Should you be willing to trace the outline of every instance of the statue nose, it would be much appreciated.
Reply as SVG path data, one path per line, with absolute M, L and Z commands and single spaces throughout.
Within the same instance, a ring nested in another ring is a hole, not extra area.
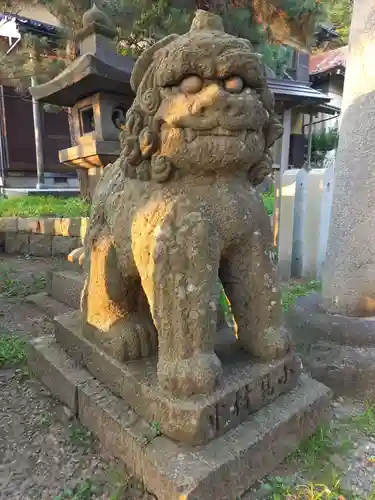
M 192 114 L 197 115 L 205 115 L 206 113 L 218 113 L 232 116 L 236 116 L 242 113 L 242 107 L 241 102 L 238 98 L 234 98 L 219 85 L 217 84 L 213 84 L 208 86 L 196 96 L 192 108 Z

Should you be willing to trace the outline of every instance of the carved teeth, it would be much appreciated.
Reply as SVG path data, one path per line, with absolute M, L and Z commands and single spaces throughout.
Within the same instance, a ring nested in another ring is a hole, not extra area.
M 188 128 L 186 130 L 185 128 L 186 139 L 189 143 L 196 139 L 197 135 L 197 132 L 192 129 Z

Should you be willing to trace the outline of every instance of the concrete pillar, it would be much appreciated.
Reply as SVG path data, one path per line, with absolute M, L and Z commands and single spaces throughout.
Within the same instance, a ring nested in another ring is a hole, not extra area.
M 279 228 L 280 218 L 281 189 L 281 180 L 284 173 L 288 168 L 289 164 L 290 140 L 292 121 L 292 110 L 290 108 L 284 110 L 283 117 L 283 130 L 281 151 L 280 168 L 279 172 L 275 172 L 275 191 L 274 214 L 273 235 L 274 233 L 274 246 L 278 247 Z
M 278 264 L 279 276 L 282 281 L 286 281 L 290 279 L 291 275 L 291 269 L 293 242 L 293 234 L 296 190 L 296 178 L 299 170 L 295 169 L 290 169 L 283 173 L 281 180 L 281 192 L 280 215 L 278 247 Z
M 304 231 L 306 215 L 306 206 L 308 179 L 308 172 L 304 169 L 299 169 L 296 176 L 296 191 L 294 213 L 293 238 L 292 258 L 291 267 L 292 277 L 302 277 L 303 269 L 303 247 Z
M 375 49 L 375 2 L 371 0 L 355 0 L 351 27 L 343 98 L 340 137 L 336 159 L 332 211 L 327 256 L 323 272 L 323 304 L 329 312 L 351 316 L 375 316 L 375 66 L 373 60 Z
M 319 244 L 316 267 L 317 267 L 316 280 L 322 280 L 322 272 L 326 257 L 330 223 L 331 217 L 332 199 L 334 176 L 334 166 L 324 169 L 324 180 L 322 200 L 321 207 Z
M 308 172 L 306 183 L 306 196 L 304 210 L 304 219 L 302 245 L 302 276 L 311 280 L 315 280 L 317 276 L 317 259 L 319 248 L 319 244 L 321 224 L 321 208 L 323 193 L 325 169 L 313 169 Z

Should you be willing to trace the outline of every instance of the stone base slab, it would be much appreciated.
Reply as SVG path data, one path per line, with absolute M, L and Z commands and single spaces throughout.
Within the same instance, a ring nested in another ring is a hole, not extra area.
M 73 309 L 80 309 L 80 300 L 82 291 L 84 284 L 84 276 L 82 272 L 72 271 L 50 271 L 47 283 L 47 289 L 48 293 L 53 299 L 58 301 Z
M 300 378 L 296 387 L 256 413 L 247 421 L 206 445 L 196 447 L 178 444 L 163 435 L 156 436 L 153 428 L 137 415 L 122 399 L 115 396 L 84 370 L 78 367 L 76 377 L 71 362 L 63 349 L 50 338 L 34 340 L 30 355 L 30 366 L 56 397 L 61 398 L 61 383 L 65 388 L 64 404 L 77 404 L 70 409 L 77 414 L 82 424 L 89 428 L 112 454 L 124 462 L 131 472 L 142 480 L 148 490 L 157 496 L 158 500 L 234 500 L 248 490 L 254 482 L 269 473 L 289 454 L 294 451 L 301 439 L 307 438 L 315 431 L 316 427 L 330 417 L 330 390 L 321 384 L 304 376 Z M 68 386 L 72 397 L 66 397 Z M 86 372 L 86 378 L 81 376 Z
M 292 353 L 279 360 L 269 363 L 260 363 L 250 359 L 245 352 L 239 349 L 234 335 L 229 339 L 225 338 L 216 346 L 216 351 L 223 364 L 223 380 L 211 395 L 197 395 L 184 399 L 173 396 L 160 388 L 157 379 L 156 358 L 124 363 L 119 363 L 81 336 L 81 315 L 78 310 L 55 318 L 56 330 L 56 340 L 77 363 L 85 366 L 90 373 L 114 393 L 122 398 L 141 416 L 149 422 L 158 421 L 164 434 L 176 440 L 196 445 L 218 437 L 248 418 L 252 414 L 295 386 L 300 376 L 301 364 L 298 358 Z
M 292 334 L 303 362 L 305 369 L 309 371 L 313 377 L 331 387 L 337 395 L 356 397 L 358 396 L 375 398 L 375 318 L 348 317 L 329 313 L 322 307 L 322 296 L 316 292 L 308 296 L 299 298 L 295 307 L 285 314 L 285 324 Z

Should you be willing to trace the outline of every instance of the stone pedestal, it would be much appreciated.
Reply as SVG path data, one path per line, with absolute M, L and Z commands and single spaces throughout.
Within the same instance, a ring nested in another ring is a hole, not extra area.
M 269 473 L 306 438 L 314 432 L 318 423 L 326 421 L 330 416 L 330 390 L 320 383 L 300 374 L 300 361 L 292 354 L 270 364 L 263 364 L 241 360 L 241 353 L 234 354 L 237 348 L 234 341 L 228 348 L 228 335 L 218 339 L 217 350 L 224 365 L 224 380 L 214 393 L 206 396 L 195 396 L 182 401 L 160 390 L 155 381 L 155 361 L 118 363 L 81 337 L 77 325 L 80 320 L 79 313 L 74 311 L 56 318 L 56 338 L 40 338 L 32 342 L 29 360 L 32 370 L 59 400 L 63 402 L 101 441 L 110 452 L 124 462 L 131 472 L 141 479 L 148 490 L 157 496 L 158 500 L 184 499 L 189 500 L 231 500 L 238 498 L 250 488 L 254 482 Z
M 375 397 L 375 323 L 374 318 L 362 318 L 331 314 L 324 309 L 322 295 L 315 293 L 308 296 L 299 298 L 295 307 L 290 309 L 286 314 L 285 319 L 286 325 L 292 333 L 305 369 L 315 378 L 331 387 L 336 395 L 356 397 L 368 397 L 372 399 Z
M 375 157 L 375 73 L 373 61 L 373 55 L 375 47 L 375 4 L 370 0 L 355 0 L 354 4 L 349 47 L 346 64 L 346 73 L 341 116 L 340 137 L 336 158 L 334 188 L 328 252 L 323 275 L 323 291 L 324 305 L 328 311 L 344 315 L 357 316 L 371 316 L 375 314 L 375 177 L 374 173 Z

